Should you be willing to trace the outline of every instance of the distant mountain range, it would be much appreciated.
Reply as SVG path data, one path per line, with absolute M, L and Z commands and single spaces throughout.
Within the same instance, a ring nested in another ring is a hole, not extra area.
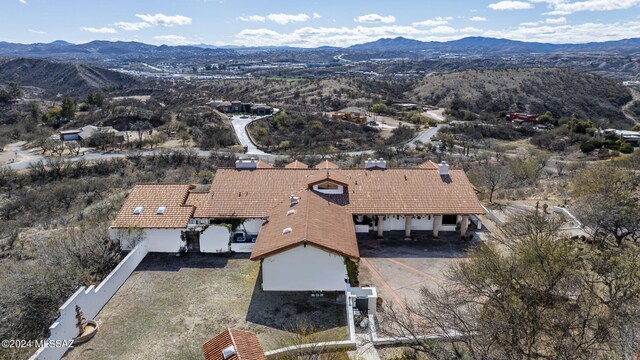
M 146 58 L 178 58 L 182 59 L 204 57 L 210 58 L 236 56 L 244 52 L 259 52 L 263 51 L 276 52 L 305 52 L 356 53 L 419 52 L 450 53 L 466 55 L 518 55 L 535 53 L 546 54 L 572 52 L 601 52 L 621 54 L 640 54 L 640 38 L 579 44 L 555 44 L 519 41 L 482 37 L 469 37 L 457 40 L 444 42 L 427 42 L 401 37 L 391 39 L 387 38 L 343 48 L 326 46 L 315 48 L 299 48 L 284 46 L 251 47 L 237 46 L 214 46 L 205 44 L 185 46 L 151 45 L 139 42 L 105 41 L 94 41 L 82 44 L 74 44 L 63 41 L 56 41 L 49 43 L 21 44 L 0 42 L 0 56 L 13 57 L 39 57 L 63 59 L 131 59 L 142 60 Z
M 513 40 L 482 37 L 468 37 L 457 40 L 445 42 L 426 42 L 400 37 L 391 39 L 387 38 L 367 43 L 355 45 L 348 48 L 349 50 L 364 51 L 431 51 L 470 54 L 513 54 L 536 53 L 585 52 L 597 52 L 640 53 L 640 38 L 627 39 L 615 41 L 595 42 L 580 44 L 555 44 L 517 41 Z

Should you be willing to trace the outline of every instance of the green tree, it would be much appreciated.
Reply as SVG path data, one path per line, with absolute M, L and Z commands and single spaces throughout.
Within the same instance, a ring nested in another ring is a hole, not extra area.
M 372 104 L 369 108 L 369 110 L 377 114 L 387 113 L 388 111 L 388 110 L 387 106 L 383 103 L 374 103 L 376 104 Z
M 11 99 L 17 99 L 22 97 L 24 93 L 22 89 L 17 82 L 12 81 L 8 83 L 9 90 L 8 92 Z
M 63 99 L 60 112 L 60 116 L 66 118 L 70 120 L 74 119 L 77 108 L 77 107 L 76 103 L 74 99 L 70 97 L 67 97 Z

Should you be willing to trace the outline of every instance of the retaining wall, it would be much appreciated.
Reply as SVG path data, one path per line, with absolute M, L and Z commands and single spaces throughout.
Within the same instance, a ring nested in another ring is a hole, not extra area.
M 78 335 L 76 312 L 75 308 L 77 304 L 81 309 L 86 319 L 94 319 L 100 311 L 123 284 L 146 256 L 148 251 L 144 240 L 129 252 L 129 253 L 105 279 L 96 287 L 92 285 L 88 287 L 81 287 L 59 308 L 60 316 L 50 327 L 50 337 L 47 339 L 50 344 L 52 340 L 65 341 L 73 339 Z M 30 360 L 60 360 L 70 347 L 52 347 L 46 346 L 38 349 L 30 358 Z

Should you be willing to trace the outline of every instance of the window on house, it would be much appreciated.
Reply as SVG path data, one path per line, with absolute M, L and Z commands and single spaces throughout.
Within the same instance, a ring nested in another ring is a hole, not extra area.
M 456 225 L 457 223 L 457 215 L 443 215 L 442 224 L 445 225 Z
M 141 206 L 136 207 L 133 211 L 133 214 L 136 215 L 140 215 L 142 213 L 143 209 L 143 207 Z
M 325 182 L 320 184 L 316 187 L 320 190 L 337 190 L 339 189 L 339 185 L 336 184 L 331 182 Z

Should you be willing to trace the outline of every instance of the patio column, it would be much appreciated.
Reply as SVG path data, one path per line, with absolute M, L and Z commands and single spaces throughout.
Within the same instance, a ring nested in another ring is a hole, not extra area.
M 466 236 L 469 222 L 469 216 L 467 215 L 463 215 L 461 220 L 460 227 L 460 234 L 462 237 Z
M 441 226 L 442 224 L 442 215 L 436 215 L 434 216 L 433 231 L 433 238 L 438 238 L 438 234 Z
M 412 219 L 412 215 L 405 215 L 405 232 L 404 239 L 407 240 L 411 240 L 411 233 Z
M 378 240 L 383 238 L 384 226 L 384 216 L 382 215 L 378 215 L 377 235 Z

